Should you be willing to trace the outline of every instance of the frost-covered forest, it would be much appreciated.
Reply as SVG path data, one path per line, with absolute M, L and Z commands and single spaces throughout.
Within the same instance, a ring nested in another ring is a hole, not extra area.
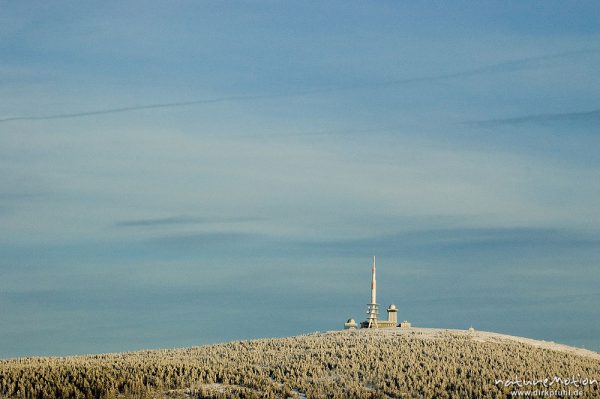
M 366 330 L 319 333 L 287 338 L 243 341 L 201 347 L 86 356 L 9 359 L 0 361 L 0 397 L 5 398 L 246 398 L 351 398 L 506 398 L 511 389 L 497 386 L 494 380 L 511 378 L 536 379 L 556 376 L 600 379 L 600 355 L 582 351 L 554 350 L 550 347 L 498 335 L 454 330 L 417 329 L 407 330 L 394 329 L 385 331 Z M 600 397 L 599 385 L 583 387 L 584 397 Z

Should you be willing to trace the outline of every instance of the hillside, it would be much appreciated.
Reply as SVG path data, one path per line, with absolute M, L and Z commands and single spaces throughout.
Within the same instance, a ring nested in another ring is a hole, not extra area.
M 506 398 L 515 387 L 503 387 L 495 384 L 495 380 L 537 380 L 548 378 L 600 379 L 600 354 L 557 344 L 485 332 L 415 328 L 408 330 L 365 330 L 319 333 L 287 338 L 244 341 L 190 348 L 86 356 L 9 359 L 0 361 L 0 398 L 104 398 L 108 397 L 239 398 L 285 397 L 372 398 L 433 398 Z M 600 388 L 597 383 L 577 387 L 572 384 L 557 383 L 547 389 L 581 390 L 583 397 L 600 397 Z

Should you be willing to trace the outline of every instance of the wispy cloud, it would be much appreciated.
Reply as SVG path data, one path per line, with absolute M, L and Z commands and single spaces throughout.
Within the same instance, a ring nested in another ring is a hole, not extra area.
M 490 127 L 508 125 L 534 124 L 550 122 L 569 121 L 573 122 L 582 121 L 591 121 L 600 122 L 600 109 L 580 112 L 556 113 L 526 115 L 518 117 L 493 119 L 474 121 L 464 123 L 469 126 L 480 127 Z
M 216 217 L 211 218 L 207 217 L 196 217 L 181 215 L 182 216 L 177 216 L 161 218 L 138 219 L 117 221 L 115 224 L 116 227 L 150 227 L 157 226 L 180 225 L 208 224 L 219 223 L 238 223 L 259 220 L 255 218 L 227 217 L 216 218 Z
M 147 246 L 154 253 L 166 251 L 173 256 L 184 257 L 205 256 L 226 253 L 243 258 L 257 254 L 292 257 L 297 259 L 304 258 L 338 256 L 369 256 L 374 254 L 391 257 L 413 258 L 418 260 L 441 258 L 454 259 L 478 255 L 511 256 L 518 254 L 573 250 L 587 250 L 598 247 L 600 241 L 593 235 L 573 230 L 530 227 L 520 227 L 508 228 L 490 227 L 488 228 L 463 228 L 435 229 L 408 231 L 350 239 L 308 239 L 239 232 L 211 232 L 165 235 L 144 240 L 137 245 Z
M 33 199 L 40 198 L 48 194 L 47 193 L 39 192 L 0 192 L 0 201 L 19 201 Z
M 416 230 L 362 238 L 324 241 L 297 241 L 289 244 L 291 250 L 314 254 L 357 255 L 367 253 L 374 253 L 382 255 L 407 256 L 416 255 L 419 260 L 424 257 L 437 255 L 449 256 L 464 253 L 520 251 L 524 250 L 548 250 L 552 248 L 596 248 L 600 242 L 595 236 L 573 230 L 531 227 L 490 227 L 488 228 L 461 228 Z
M 183 101 L 136 105 L 87 111 L 61 113 L 45 115 L 25 115 L 0 118 L 0 123 L 23 121 L 42 121 L 60 119 L 66 119 L 140 111 L 154 109 L 162 109 L 195 106 L 206 104 L 230 102 L 237 102 L 267 99 L 298 97 L 313 94 L 346 91 L 366 88 L 398 86 L 409 84 L 440 81 L 481 75 L 539 68 L 553 61 L 576 55 L 582 55 L 599 52 L 593 48 L 578 50 L 517 59 L 455 72 L 401 79 L 388 80 L 376 83 L 372 82 L 341 86 L 316 88 L 286 93 L 247 95 L 239 95 Z

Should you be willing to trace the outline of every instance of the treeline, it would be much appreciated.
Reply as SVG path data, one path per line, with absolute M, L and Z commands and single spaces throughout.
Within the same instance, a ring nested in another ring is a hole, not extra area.
M 496 339 L 492 342 L 481 342 L 476 333 L 442 331 L 424 334 L 418 331 L 392 331 L 360 330 L 277 339 L 244 341 L 201 347 L 76 357 L 28 358 L 0 361 L 0 398 L 71 398 L 75 399 L 128 398 L 302 398 L 402 398 L 507 398 L 511 389 L 495 385 L 495 379 L 521 378 L 534 380 L 552 376 L 600 378 L 600 361 L 589 357 L 544 349 L 508 339 Z M 581 388 L 588 397 L 600 397 L 599 385 Z

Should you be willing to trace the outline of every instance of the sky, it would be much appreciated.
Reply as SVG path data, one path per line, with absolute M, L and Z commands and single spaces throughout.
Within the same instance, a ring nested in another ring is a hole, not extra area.
M 0 2 L 0 357 L 94 353 L 187 346 L 260 337 L 274 337 L 340 329 L 347 318 L 364 319 L 369 296 L 371 256 L 378 256 L 378 298 L 382 308 L 395 302 L 400 320 L 410 320 L 415 326 L 488 330 L 600 350 L 600 70 L 600 3 L 592 1 L 496 2 L 311 2 L 244 1 L 230 2 Z

